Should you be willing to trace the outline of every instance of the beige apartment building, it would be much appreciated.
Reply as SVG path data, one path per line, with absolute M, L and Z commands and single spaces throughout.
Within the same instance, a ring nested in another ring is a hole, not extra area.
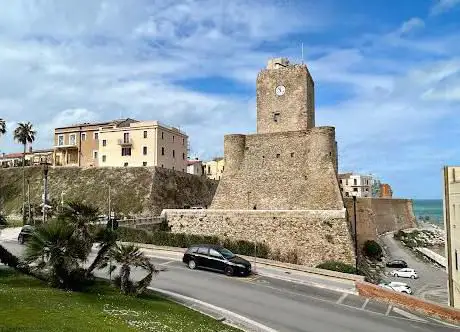
M 69 126 L 57 128 L 55 129 L 54 140 L 54 166 L 98 167 L 99 131 L 102 126 L 114 125 L 122 127 L 136 121 L 137 120 L 129 119 L 116 120 L 108 122 L 92 123 L 85 123 Z
M 338 174 L 339 184 L 343 197 L 350 197 L 354 196 L 359 197 L 372 197 L 372 176 L 349 173 Z
M 446 235 L 445 243 L 447 263 L 449 305 L 456 308 L 460 308 L 460 167 L 449 167 L 445 166 L 443 174 L 444 190 L 444 227 Z
M 224 158 L 220 157 L 218 158 L 214 158 L 213 160 L 205 162 L 203 164 L 205 174 L 208 178 L 216 180 L 220 180 L 224 171 L 225 167 L 225 162 Z
M 162 124 L 157 121 L 137 121 L 135 122 L 125 123 L 121 126 L 113 123 L 101 126 L 99 130 L 99 145 L 97 157 L 99 167 L 146 167 L 157 166 L 179 171 L 186 172 L 187 166 L 188 136 L 183 132 L 176 128 L 167 126 Z

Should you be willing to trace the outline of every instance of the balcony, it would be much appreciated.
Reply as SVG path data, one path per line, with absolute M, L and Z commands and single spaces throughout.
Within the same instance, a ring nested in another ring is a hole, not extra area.
M 118 139 L 118 145 L 125 146 L 132 146 L 133 142 L 132 139 Z
M 76 143 L 72 143 L 70 144 L 63 144 L 59 145 L 59 144 L 54 146 L 54 149 L 78 149 L 78 147 Z

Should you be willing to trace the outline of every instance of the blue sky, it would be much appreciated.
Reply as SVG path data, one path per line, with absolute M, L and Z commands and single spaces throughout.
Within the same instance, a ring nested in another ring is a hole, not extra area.
M 9 152 L 21 151 L 21 147 L 12 140 L 11 134 L 17 122 L 31 120 L 38 132 L 35 148 L 51 147 L 54 127 L 77 122 L 107 120 L 124 116 L 143 120 L 156 119 L 180 127 L 189 134 L 192 154 L 207 160 L 223 153 L 223 136 L 228 133 L 250 133 L 255 131 L 255 82 L 258 71 L 263 68 L 270 57 L 286 56 L 296 63 L 301 60 L 300 44 L 304 44 L 304 58 L 316 82 L 316 107 L 317 125 L 332 125 L 336 127 L 341 170 L 371 173 L 391 184 L 397 197 L 441 198 L 441 169 L 444 164 L 460 164 L 459 132 L 460 126 L 460 0 L 324 0 L 320 1 L 260 0 L 186 0 L 182 1 L 126 0 L 111 1 L 17 0 L 3 2 L 0 14 L 0 116 L 8 121 L 9 134 L 0 138 L 0 151 Z

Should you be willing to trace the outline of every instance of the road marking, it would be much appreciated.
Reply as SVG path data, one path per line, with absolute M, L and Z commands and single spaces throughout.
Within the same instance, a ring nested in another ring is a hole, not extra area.
M 366 299 L 362 306 L 361 305 L 361 310 L 365 310 L 364 309 L 368 303 L 369 301 L 369 300 L 367 297 Z
M 437 319 L 430 317 L 430 319 L 440 324 L 444 325 L 458 329 L 460 328 L 456 325 L 451 324 Z
M 179 301 L 178 299 L 185 301 L 189 301 L 195 304 L 200 305 L 209 309 L 216 311 L 223 316 L 228 319 L 228 318 L 242 322 L 243 322 L 251 326 L 251 328 L 258 331 L 271 332 L 277 332 L 276 330 L 269 327 L 253 320 L 247 317 L 243 316 L 231 311 L 211 304 L 197 299 L 182 295 L 178 293 L 173 292 L 161 289 L 160 288 L 148 287 L 148 289 L 152 290 L 161 294 L 169 296 Z
M 159 265 L 168 265 L 168 264 L 176 262 L 177 261 L 170 261 L 166 262 L 158 264 Z
M 386 310 L 385 316 L 388 316 L 392 308 L 392 305 L 388 305 L 387 312 Z
M 410 319 L 419 321 L 423 322 L 427 322 L 426 320 L 419 317 L 403 310 L 396 307 L 395 308 L 394 306 L 393 311 L 400 315 Z
M 343 293 L 341 297 L 337 300 L 336 304 L 341 304 L 345 299 L 348 295 L 348 293 Z

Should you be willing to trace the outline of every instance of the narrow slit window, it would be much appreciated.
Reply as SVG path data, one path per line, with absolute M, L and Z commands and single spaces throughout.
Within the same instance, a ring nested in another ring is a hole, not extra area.
M 279 122 L 280 114 L 281 113 L 275 113 L 274 112 L 273 117 L 274 122 Z

